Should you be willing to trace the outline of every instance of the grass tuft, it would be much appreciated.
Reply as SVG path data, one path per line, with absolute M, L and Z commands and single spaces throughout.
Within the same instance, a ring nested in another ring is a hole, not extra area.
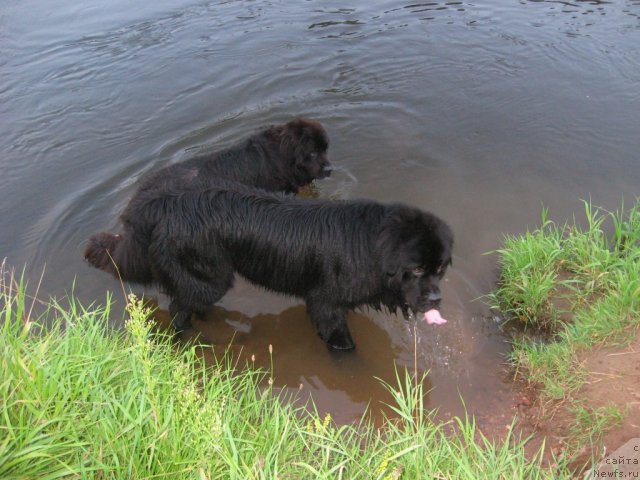
M 563 230 L 547 219 L 547 211 L 543 209 L 542 218 L 542 226 L 538 229 L 520 236 L 505 236 L 503 248 L 496 251 L 499 256 L 499 263 L 501 271 L 501 279 L 498 290 L 486 296 L 492 308 L 498 309 L 520 320 L 526 325 L 534 324 L 542 328 L 553 328 L 559 317 L 559 313 L 552 299 L 556 290 L 561 284 Z

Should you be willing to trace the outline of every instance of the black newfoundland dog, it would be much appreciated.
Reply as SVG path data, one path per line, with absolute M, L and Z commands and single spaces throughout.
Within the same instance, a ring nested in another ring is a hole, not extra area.
M 401 204 L 382 204 L 371 201 L 345 201 L 307 200 L 250 189 L 238 183 L 220 183 L 210 188 L 142 193 L 132 200 L 123 214 L 124 232 L 120 235 L 103 232 L 91 237 L 84 256 L 92 265 L 129 281 L 158 285 L 171 299 L 170 310 L 177 330 L 189 326 L 191 314 L 201 314 L 218 301 L 233 285 L 234 273 L 238 273 L 253 283 L 273 291 L 304 299 L 312 322 L 321 338 L 333 349 L 347 350 L 355 347 L 346 323 L 347 310 L 363 305 L 395 311 L 399 307 L 407 317 L 410 311 L 422 314 L 428 323 L 440 324 L 446 321 L 438 314 L 441 298 L 439 283 L 451 261 L 453 235 L 447 224 L 432 214 Z
M 184 161 L 167 166 L 144 177 L 139 184 L 136 196 L 148 191 L 163 191 L 168 188 L 177 189 L 205 188 L 220 180 L 228 180 L 270 191 L 278 191 L 286 193 L 297 193 L 300 188 L 309 184 L 315 179 L 330 176 L 330 164 L 327 158 L 329 139 L 324 127 L 317 121 L 305 118 L 298 118 L 284 124 L 267 127 L 238 143 L 220 151 L 195 156 Z

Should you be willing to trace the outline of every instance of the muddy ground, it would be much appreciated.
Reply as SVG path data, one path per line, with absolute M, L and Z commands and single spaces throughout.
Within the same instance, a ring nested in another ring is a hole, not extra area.
M 568 455 L 573 467 L 579 469 L 593 458 L 600 459 L 617 449 L 631 439 L 640 437 L 640 335 L 636 332 L 629 332 L 630 342 L 623 347 L 613 348 L 599 348 L 582 354 L 582 363 L 587 373 L 587 381 L 572 399 L 580 401 L 589 409 L 594 410 L 606 406 L 613 405 L 625 414 L 622 421 L 604 425 L 604 435 L 595 439 L 595 446 L 586 445 L 574 450 L 572 432 L 575 417 L 569 413 L 569 400 L 554 403 L 544 402 L 531 391 L 522 393 L 514 406 L 518 416 L 517 429 L 524 435 L 533 435 L 527 446 L 527 450 L 532 453 L 538 450 L 544 441 L 545 445 L 545 462 L 553 463 L 561 456 Z

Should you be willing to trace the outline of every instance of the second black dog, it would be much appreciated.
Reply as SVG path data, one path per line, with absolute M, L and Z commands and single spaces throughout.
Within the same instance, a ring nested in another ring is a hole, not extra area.
M 327 158 L 329 139 L 325 129 L 318 121 L 305 118 L 298 118 L 281 125 L 269 126 L 250 136 L 246 139 L 225 149 L 216 152 L 201 154 L 158 170 L 146 176 L 140 182 L 135 196 L 149 190 L 164 191 L 170 186 L 171 189 L 193 189 L 207 187 L 220 180 L 225 180 L 237 182 L 269 191 L 278 191 L 286 193 L 297 193 L 300 188 L 309 184 L 314 180 L 330 176 L 330 164 Z

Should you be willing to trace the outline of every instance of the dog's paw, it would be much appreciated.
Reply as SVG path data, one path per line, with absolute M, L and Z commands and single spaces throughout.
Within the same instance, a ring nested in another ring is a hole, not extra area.
M 191 314 L 187 312 L 183 311 L 176 313 L 172 320 L 173 326 L 177 333 L 178 333 L 191 328 Z
M 344 351 L 351 350 L 355 349 L 355 343 L 352 338 L 348 330 L 337 330 L 332 333 L 327 342 L 327 345 L 330 350 L 337 351 Z

